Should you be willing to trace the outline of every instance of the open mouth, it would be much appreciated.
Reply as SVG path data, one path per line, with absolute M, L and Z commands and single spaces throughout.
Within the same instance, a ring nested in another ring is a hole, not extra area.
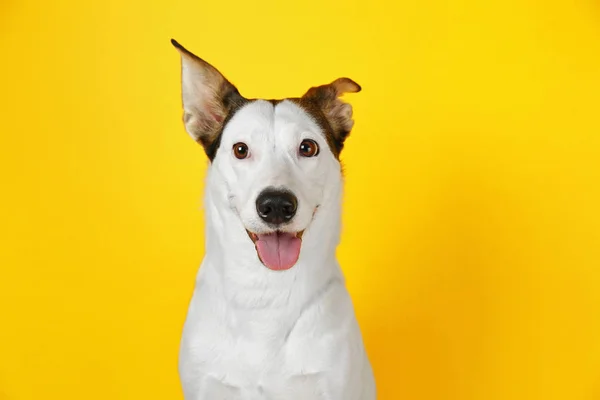
M 257 234 L 247 231 L 248 235 L 255 245 L 259 259 L 268 269 L 280 271 L 289 269 L 295 265 L 299 257 L 302 241 L 302 236 L 304 231 L 293 233 L 277 231 L 266 234 Z

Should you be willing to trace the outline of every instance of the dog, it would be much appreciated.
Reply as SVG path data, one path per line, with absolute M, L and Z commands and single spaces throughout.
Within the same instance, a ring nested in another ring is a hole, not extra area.
M 341 78 L 329 84 L 311 88 L 302 97 L 279 100 L 247 99 L 214 67 L 172 40 L 181 57 L 181 77 L 184 128 L 192 138 L 202 145 L 209 161 L 204 202 L 206 218 L 206 253 L 199 270 L 182 333 L 179 360 L 179 372 L 185 400 L 372 400 L 376 398 L 375 381 L 351 300 L 335 252 L 339 242 L 343 180 L 339 157 L 353 124 L 352 107 L 339 98 L 345 93 L 360 92 L 360 86 L 351 79 Z

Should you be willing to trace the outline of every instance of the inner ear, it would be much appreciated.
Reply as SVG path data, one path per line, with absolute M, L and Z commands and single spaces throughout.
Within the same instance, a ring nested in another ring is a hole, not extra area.
M 213 66 L 189 51 L 173 39 L 172 43 L 181 55 L 182 74 L 181 72 L 182 98 L 184 113 L 184 122 L 188 134 L 203 146 L 208 157 L 212 161 L 216 154 L 224 125 L 230 116 L 247 101 L 239 92 L 236 87 L 232 84 Z
M 302 100 L 318 110 L 323 116 L 329 128 L 328 139 L 334 147 L 335 152 L 339 155 L 343 147 L 345 140 L 349 135 L 354 123 L 352 116 L 353 114 L 352 106 L 339 98 L 346 93 L 356 93 L 361 91 L 360 85 L 348 78 L 339 78 L 329 84 L 314 87 L 310 89 L 302 96 Z

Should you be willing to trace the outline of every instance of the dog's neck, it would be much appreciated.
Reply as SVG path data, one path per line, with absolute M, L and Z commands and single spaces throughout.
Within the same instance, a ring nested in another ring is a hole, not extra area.
M 216 170 L 210 167 L 208 172 L 205 198 L 206 232 L 206 253 L 198 279 L 210 279 L 216 295 L 221 297 L 232 310 L 246 310 L 254 313 L 263 310 L 268 311 L 271 316 L 278 308 L 287 315 L 294 315 L 289 311 L 295 308 L 300 309 L 333 281 L 344 280 L 336 258 L 336 248 L 339 242 L 340 231 L 342 183 L 340 178 L 338 187 L 331 190 L 332 196 L 324 200 L 316 212 L 313 220 L 303 235 L 301 252 L 297 264 L 287 271 L 272 271 L 265 267 L 258 258 L 254 244 L 250 239 L 235 209 L 230 206 L 227 187 Z

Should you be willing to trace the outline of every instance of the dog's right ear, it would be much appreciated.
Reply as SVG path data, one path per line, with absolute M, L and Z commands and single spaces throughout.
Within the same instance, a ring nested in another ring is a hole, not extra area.
M 171 42 L 181 54 L 182 72 L 182 96 L 184 112 L 184 121 L 187 132 L 198 142 L 203 146 L 208 157 L 212 161 L 215 157 L 224 123 L 227 117 L 232 111 L 246 102 L 235 87 L 215 68 L 183 47 L 172 38 Z

